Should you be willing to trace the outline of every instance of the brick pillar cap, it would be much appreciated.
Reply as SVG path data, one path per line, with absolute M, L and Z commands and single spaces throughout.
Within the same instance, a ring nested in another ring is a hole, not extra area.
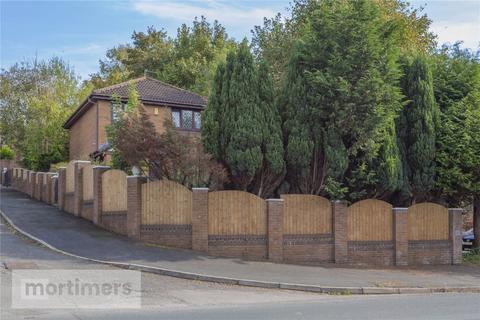
M 135 176 L 135 175 L 133 176 L 127 176 L 127 179 L 139 179 L 143 180 L 148 178 L 145 176 L 139 176 L 141 175 Z
M 77 160 L 73 162 L 77 163 L 90 163 L 90 161 L 80 160 Z
M 402 212 L 404 212 L 408 211 L 408 208 L 400 207 L 395 207 L 391 210 Z
M 348 201 L 344 200 L 334 200 L 331 202 L 335 203 L 339 203 L 348 204 Z
M 209 188 L 201 187 L 195 187 L 197 188 L 192 188 L 192 191 L 209 191 Z
M 284 199 L 267 199 L 264 201 L 271 202 L 284 202 Z
M 110 166 L 94 166 L 93 169 L 102 169 L 102 168 L 106 169 L 110 169 Z
M 462 211 L 463 213 L 464 209 L 462 208 L 450 208 L 447 210 L 452 211 Z

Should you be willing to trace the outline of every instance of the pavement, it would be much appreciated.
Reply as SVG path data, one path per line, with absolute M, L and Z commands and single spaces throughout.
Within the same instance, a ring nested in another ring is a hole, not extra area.
M 0 222 L 0 320 L 17 319 L 60 319 L 64 320 L 95 319 L 220 319 L 381 319 L 478 319 L 480 308 L 478 301 L 478 294 L 470 293 L 391 295 L 330 295 L 288 290 L 274 290 L 182 279 L 141 272 L 141 307 L 132 309 L 118 309 L 114 307 L 105 309 L 95 309 L 78 307 L 69 309 L 43 308 L 11 308 L 11 285 L 12 271 L 25 268 L 37 270 L 48 270 L 54 273 L 58 270 L 92 270 L 101 271 L 118 270 L 114 267 L 67 256 L 49 249 L 21 235 L 13 229 Z
M 60 211 L 55 207 L 31 199 L 26 195 L 4 187 L 0 195 L 0 209 L 3 216 L 20 231 L 50 248 L 73 256 L 123 267 L 184 278 L 244 285 L 309 291 L 360 294 L 445 292 L 480 292 L 480 267 L 471 265 L 447 266 L 429 266 L 394 268 L 382 268 L 370 269 L 350 267 L 341 267 L 331 264 L 315 266 L 303 266 L 254 261 L 247 261 L 239 259 L 213 257 L 187 250 L 172 249 L 141 243 L 96 227 L 91 222 Z

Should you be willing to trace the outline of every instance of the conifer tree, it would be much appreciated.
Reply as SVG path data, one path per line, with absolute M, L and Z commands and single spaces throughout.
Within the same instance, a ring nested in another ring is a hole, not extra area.
M 280 182 L 284 169 L 282 137 L 281 133 L 280 118 L 273 104 L 273 85 L 266 66 L 262 65 L 258 67 L 254 60 L 246 41 L 244 41 L 236 51 L 228 54 L 226 64 L 218 67 L 208 104 L 203 116 L 204 120 L 204 126 L 202 130 L 202 138 L 205 149 L 227 168 L 233 188 L 252 192 L 263 197 L 271 195 Z
M 403 123 L 398 127 L 401 132 L 404 154 L 404 161 L 407 167 L 409 186 L 411 193 L 412 202 L 426 200 L 434 185 L 436 169 L 435 160 L 436 144 L 435 122 L 439 114 L 433 91 L 433 78 L 428 64 L 424 56 L 415 56 L 412 61 L 404 64 L 404 77 L 402 81 L 403 92 L 408 102 L 402 112 Z
M 376 3 L 369 1 L 326 1 L 319 2 L 318 9 L 309 15 L 305 35 L 295 44 L 291 55 L 284 92 L 283 103 L 284 128 L 286 141 L 287 179 L 291 187 L 290 192 L 323 194 L 336 198 L 345 198 L 348 194 L 353 198 L 381 195 L 394 189 L 401 174 L 393 120 L 401 107 L 401 96 L 397 84 L 399 76 L 397 47 L 398 41 L 397 26 L 382 19 L 381 11 Z M 387 161 L 380 166 L 374 162 L 382 157 Z

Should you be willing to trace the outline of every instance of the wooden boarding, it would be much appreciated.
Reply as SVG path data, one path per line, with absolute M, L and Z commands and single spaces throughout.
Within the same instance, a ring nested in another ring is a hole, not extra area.
M 152 182 L 148 182 L 142 185 L 142 206 L 141 225 L 186 225 L 191 224 L 192 210 L 192 192 L 184 186 L 173 181 L 165 180 L 160 180 Z
M 416 204 L 408 208 L 408 240 L 449 240 L 449 216 L 448 209 L 440 205 L 432 203 L 419 203 L 421 204 Z
M 209 193 L 208 198 L 208 231 L 209 235 L 265 235 L 267 232 L 267 223 L 266 202 L 262 199 L 252 194 L 241 191 L 217 191 Z
M 347 229 L 348 241 L 388 241 L 393 239 L 393 222 L 392 205 L 383 201 L 372 199 L 367 199 L 355 203 L 348 208 Z
M 281 198 L 284 199 L 283 227 L 283 234 L 327 234 L 332 233 L 332 207 L 330 201 L 323 197 L 312 195 L 291 194 L 289 195 L 282 195 Z
M 107 170 L 102 175 L 102 211 L 105 213 L 112 212 L 127 211 L 127 176 L 123 171 L 119 170 Z

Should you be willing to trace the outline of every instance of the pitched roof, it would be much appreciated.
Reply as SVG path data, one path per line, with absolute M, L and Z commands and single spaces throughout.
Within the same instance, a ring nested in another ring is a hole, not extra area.
M 140 100 L 145 103 L 156 105 L 165 105 L 175 107 L 190 107 L 203 109 L 206 105 L 206 99 L 199 95 L 184 89 L 179 88 L 152 78 L 146 76 L 99 89 L 93 90 L 92 94 L 81 104 L 65 123 L 63 127 L 68 130 L 88 109 L 92 104 L 92 99 L 97 99 L 110 100 L 114 94 L 125 100 L 128 98 L 128 94 L 131 84 L 136 85 Z
M 142 77 L 118 84 L 103 88 L 94 90 L 92 94 L 96 96 L 100 96 L 111 97 L 114 93 L 122 98 L 128 98 L 129 89 L 131 84 L 135 84 L 141 100 L 190 105 L 197 106 L 206 106 L 206 100 L 199 95 L 189 91 L 170 85 L 149 77 Z

